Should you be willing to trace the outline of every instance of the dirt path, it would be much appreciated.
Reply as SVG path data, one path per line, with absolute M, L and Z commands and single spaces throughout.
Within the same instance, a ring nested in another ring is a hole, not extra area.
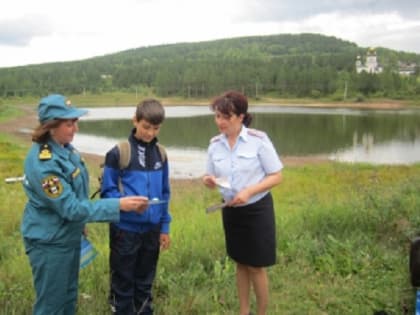
M 0 122 L 0 132 L 10 134 L 18 137 L 23 140 L 27 140 L 29 144 L 31 140 L 30 134 L 23 131 L 26 130 L 31 130 L 37 126 L 37 115 L 34 108 L 27 106 L 18 106 L 24 113 L 21 117 L 4 122 Z

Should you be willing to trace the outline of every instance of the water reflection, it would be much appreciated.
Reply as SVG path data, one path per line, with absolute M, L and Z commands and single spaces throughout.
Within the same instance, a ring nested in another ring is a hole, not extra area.
M 254 117 L 252 127 L 267 131 L 281 156 L 293 156 L 324 155 L 333 160 L 352 162 L 384 163 L 389 164 L 414 163 L 420 161 L 420 110 L 399 110 L 395 111 L 330 108 L 316 108 L 296 107 L 256 106 L 251 108 Z M 218 133 L 214 123 L 212 114 L 207 106 L 178 106 L 165 108 L 167 118 L 162 127 L 159 139 L 167 148 L 171 166 L 171 176 L 179 178 L 200 176 L 204 171 L 206 151 L 209 139 Z M 83 151 L 102 155 L 115 143 L 126 138 L 132 127 L 131 118 L 135 109 L 130 107 L 114 109 L 92 109 L 87 117 L 82 118 L 80 122 L 80 131 L 74 143 Z
M 362 162 L 374 164 L 410 164 L 419 162 L 420 158 L 420 142 L 415 140 L 412 144 L 400 141 L 391 141 L 385 143 L 373 145 L 375 144 L 372 142 L 368 144 L 364 143 L 355 145 L 351 148 L 347 149 L 339 150 L 334 154 L 330 154 L 330 159 L 345 162 Z

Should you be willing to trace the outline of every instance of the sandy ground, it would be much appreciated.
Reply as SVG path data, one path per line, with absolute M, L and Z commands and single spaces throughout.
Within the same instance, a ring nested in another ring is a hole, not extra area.
M 31 140 L 31 135 L 27 132 L 23 132 L 23 130 L 30 130 L 36 127 L 38 123 L 36 109 L 29 106 L 20 106 L 25 113 L 22 117 L 5 122 L 0 123 L 0 132 L 10 134 L 30 144 Z M 390 101 L 389 102 L 373 103 L 357 103 L 349 105 L 337 104 L 309 104 L 304 106 L 313 107 L 343 107 L 354 108 L 377 109 L 400 109 L 405 107 L 402 103 Z M 315 156 L 306 156 L 302 157 L 296 156 L 282 156 L 283 163 L 287 166 L 296 166 L 308 164 L 313 164 L 328 163 L 329 161 L 326 156 L 317 155 Z M 89 163 L 91 162 L 97 164 L 102 162 L 103 157 L 98 155 L 84 153 L 83 156 Z

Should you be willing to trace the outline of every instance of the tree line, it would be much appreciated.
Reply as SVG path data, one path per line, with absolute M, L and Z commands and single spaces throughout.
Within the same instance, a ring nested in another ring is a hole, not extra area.
M 398 73 L 398 61 L 420 64 L 420 55 L 411 53 L 399 52 L 383 48 L 376 48 L 379 61 L 384 70 L 381 74 L 373 74 L 364 72 L 357 74 L 355 68 L 356 56 L 365 56 L 367 49 L 359 47 L 353 43 L 332 37 L 315 34 L 279 35 L 246 37 L 195 43 L 185 43 L 138 48 L 104 56 L 78 61 L 0 68 L 0 98 L 29 95 L 40 96 L 53 92 L 59 92 L 65 94 L 100 93 L 114 91 L 140 92 L 147 89 L 159 96 L 203 97 L 208 98 L 228 89 L 235 89 L 257 98 L 262 95 L 271 95 L 276 97 L 311 98 L 327 97 L 338 100 L 346 98 L 381 97 L 403 99 L 414 99 L 420 96 L 419 72 L 418 67 L 414 75 L 402 76 Z

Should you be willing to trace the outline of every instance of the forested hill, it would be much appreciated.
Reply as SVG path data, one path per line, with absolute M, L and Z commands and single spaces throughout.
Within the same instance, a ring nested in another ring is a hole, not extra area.
M 399 62 L 420 64 L 420 55 L 381 48 L 376 49 L 378 60 L 384 70 L 382 74 L 374 75 L 365 73 L 357 74 L 355 70 L 355 62 L 358 55 L 364 57 L 367 49 L 350 42 L 331 37 L 316 34 L 278 35 L 245 37 L 194 43 L 184 43 L 137 48 L 112 54 L 79 61 L 43 64 L 9 68 L 0 68 L 0 97 L 31 95 L 41 96 L 53 92 L 59 92 L 64 94 L 95 93 L 123 90 L 137 91 L 148 90 L 160 96 L 209 97 L 228 89 L 237 89 L 256 97 L 263 94 L 269 94 L 282 97 L 335 97 L 369 95 L 389 97 L 403 97 L 412 98 L 420 95 L 420 88 L 416 80 L 418 72 L 414 76 L 402 77 L 397 73 Z
M 168 60 L 182 58 L 186 58 L 192 60 L 203 60 L 216 58 L 229 59 L 273 58 L 283 56 L 303 55 L 308 54 L 343 53 L 351 51 L 354 53 L 357 48 L 355 44 L 332 37 L 312 34 L 307 34 L 295 35 L 286 34 L 282 35 L 262 36 L 245 37 L 219 40 L 195 43 L 184 43 L 143 48 L 134 49 L 115 54 L 114 57 L 124 59 L 130 56 L 134 59 L 153 58 L 158 58 L 162 60 Z

